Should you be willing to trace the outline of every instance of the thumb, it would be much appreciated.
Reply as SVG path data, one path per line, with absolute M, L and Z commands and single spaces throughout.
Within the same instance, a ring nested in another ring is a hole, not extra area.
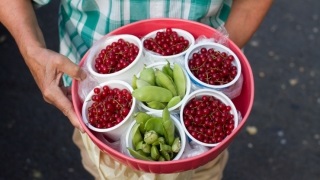
M 59 64 L 58 65 L 58 69 L 64 73 L 68 75 L 74 79 L 81 81 L 85 79 L 87 76 L 85 71 L 78 65 L 74 63 L 69 59 L 66 57 L 62 55 L 63 62 Z

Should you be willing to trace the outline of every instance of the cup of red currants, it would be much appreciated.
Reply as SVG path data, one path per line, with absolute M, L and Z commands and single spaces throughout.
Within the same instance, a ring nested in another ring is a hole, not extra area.
M 108 80 L 120 80 L 130 82 L 133 75 L 140 71 L 143 67 L 142 55 L 143 49 L 141 40 L 137 37 L 133 35 L 127 34 L 121 34 L 119 35 L 105 36 L 94 44 L 90 49 L 87 59 L 86 66 L 90 74 L 100 83 L 104 82 Z
M 90 91 L 86 98 L 82 107 L 82 119 L 84 123 L 91 130 L 97 132 L 102 133 L 106 136 L 108 140 L 114 141 L 118 141 L 133 120 L 133 116 L 136 111 L 136 99 L 132 95 L 133 88 L 127 83 L 123 81 L 117 80 L 111 80 L 100 84 Z
M 194 91 L 190 93 L 186 101 L 182 105 L 180 111 L 180 121 L 187 136 L 193 141 L 201 145 L 209 147 L 214 147 L 216 146 L 231 134 L 238 124 L 238 117 L 237 110 L 234 105 L 232 101 L 226 95 L 219 91 L 211 89 L 200 89 Z
M 227 47 L 221 44 L 213 42 L 203 42 L 195 45 L 186 53 L 185 58 L 185 68 L 191 80 L 193 85 L 195 85 L 196 89 L 202 88 L 206 88 L 218 90 L 222 91 L 235 85 L 239 79 L 241 74 L 241 65 L 239 60 L 235 53 Z
M 156 30 L 149 33 L 142 38 L 142 44 L 148 58 L 153 62 L 164 61 L 176 62 L 181 57 L 183 62 L 183 57 L 186 53 L 189 48 L 194 45 L 195 39 L 191 33 L 182 29 L 174 28 L 167 27 L 167 28 Z

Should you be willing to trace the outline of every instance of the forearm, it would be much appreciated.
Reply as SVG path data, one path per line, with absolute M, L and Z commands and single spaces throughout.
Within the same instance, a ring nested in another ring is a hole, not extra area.
M 36 82 L 46 102 L 52 104 L 62 111 L 69 119 L 74 126 L 78 128 L 83 132 L 82 128 L 74 111 L 73 106 L 69 97 L 70 89 L 60 86 L 62 74 L 67 74 L 77 80 L 83 80 L 86 76 L 85 72 L 77 65 L 72 62 L 66 57 L 56 52 L 47 49 L 45 43 L 43 35 L 39 27 L 35 13 L 32 4 L 31 0 L 0 0 L 1 11 L 0 12 L 0 21 L 9 31 L 14 38 L 26 63 Z
M 273 0 L 234 0 L 228 19 L 226 22 L 225 27 L 229 34 L 230 39 L 237 45 L 241 48 L 249 41 L 252 36 L 256 31 L 270 8 Z
M 8 30 L 11 34 L 15 40 L 18 46 L 21 53 L 26 61 L 29 59 L 28 57 L 35 47 L 45 47 L 45 42 L 41 31 L 38 24 L 34 10 L 32 5 L 31 0 L 1 0 L 0 3 L 1 8 L 0 15 L 0 21 Z M 25 62 L 28 64 L 29 62 Z

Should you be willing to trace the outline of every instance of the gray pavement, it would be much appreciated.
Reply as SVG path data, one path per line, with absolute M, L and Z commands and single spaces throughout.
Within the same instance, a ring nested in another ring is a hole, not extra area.
M 280 180 L 284 179 L 297 180 L 313 180 L 320 179 L 320 125 L 319 121 L 320 95 L 320 71 L 320 53 L 319 49 L 320 41 L 320 1 L 314 0 L 299 0 L 295 1 L 283 0 L 275 2 L 262 25 L 246 47 L 245 52 L 251 64 L 255 80 L 255 100 L 251 114 L 245 126 L 229 147 L 230 157 L 224 175 L 224 180 Z M 1 104 L 0 117 L 1 121 L 0 130 L 0 180 L 36 180 L 79 179 L 88 180 L 93 178 L 82 168 L 79 152 L 71 139 L 73 128 L 67 119 L 54 107 L 45 103 L 12 38 L 4 28 L 0 25 L 0 49 L 1 59 L 0 74 Z M 49 49 L 58 50 L 57 12 L 58 1 L 54 1 L 47 6 L 37 10 L 39 22 L 44 32 Z M 250 128 L 256 129 L 258 133 L 251 133 Z

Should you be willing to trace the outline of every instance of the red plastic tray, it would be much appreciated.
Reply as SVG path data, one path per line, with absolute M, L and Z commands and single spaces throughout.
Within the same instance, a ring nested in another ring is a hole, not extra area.
M 249 63 L 246 57 L 238 47 L 233 42 L 229 40 L 229 48 L 237 55 L 241 62 L 243 78 L 243 85 L 241 93 L 237 98 L 233 99 L 233 101 L 237 109 L 241 112 L 242 120 L 236 129 L 217 146 L 202 154 L 194 157 L 179 160 L 164 162 L 151 162 L 139 160 L 129 157 L 115 150 L 103 143 L 102 136 L 99 135 L 87 128 L 83 122 L 81 112 L 82 104 L 77 92 L 78 92 L 78 81 L 73 80 L 72 87 L 72 94 L 75 111 L 81 124 L 86 132 L 95 144 L 104 152 L 108 154 L 118 161 L 134 169 L 154 173 L 171 173 L 184 171 L 194 169 L 207 163 L 217 157 L 222 151 L 226 149 L 244 126 L 247 120 L 252 108 L 254 97 L 254 81 L 252 71 Z M 217 33 L 217 31 L 209 26 L 196 22 L 187 20 L 175 19 L 152 19 L 144 20 L 129 24 L 117 29 L 110 33 L 108 35 L 125 34 L 130 34 L 142 37 L 151 31 L 168 27 L 184 29 L 192 34 L 196 38 L 201 35 L 205 35 L 207 37 L 214 37 Z M 87 54 L 81 59 L 80 65 L 82 65 L 86 58 Z

